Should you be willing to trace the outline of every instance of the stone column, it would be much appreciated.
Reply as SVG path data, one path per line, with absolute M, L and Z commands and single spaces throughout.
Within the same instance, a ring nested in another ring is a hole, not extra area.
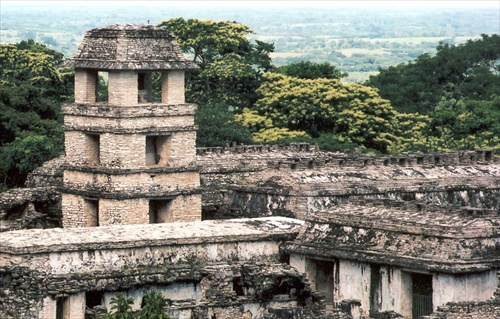
M 184 85 L 184 70 L 171 70 L 162 73 L 162 104 L 185 104 Z
M 95 70 L 79 69 L 75 69 L 75 90 L 74 94 L 75 98 L 75 103 L 95 103 L 97 98 L 97 94 L 98 72 Z

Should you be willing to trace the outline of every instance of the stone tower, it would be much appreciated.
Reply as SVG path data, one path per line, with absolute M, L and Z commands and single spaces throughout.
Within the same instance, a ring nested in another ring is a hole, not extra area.
M 147 25 L 113 25 L 108 27 L 88 31 L 70 64 L 75 67 L 75 103 L 63 106 L 67 166 L 64 172 L 64 184 L 62 194 L 63 227 L 87 227 L 116 224 L 138 224 L 201 220 L 201 196 L 199 188 L 199 169 L 196 164 L 196 151 L 195 147 L 196 129 L 193 121 L 197 105 L 184 103 L 184 70 L 198 67 L 193 62 L 185 59 L 172 33 L 167 30 Z M 98 94 L 98 87 L 107 83 L 107 94 Z M 159 83 L 156 92 L 154 83 Z

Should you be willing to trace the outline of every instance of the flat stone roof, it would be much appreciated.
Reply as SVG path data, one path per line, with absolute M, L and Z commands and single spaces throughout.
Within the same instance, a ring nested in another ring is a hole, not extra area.
M 494 209 L 487 209 L 452 206 L 444 207 L 432 205 L 428 206 L 417 203 L 398 201 L 387 201 L 387 206 L 379 205 L 366 205 L 346 204 L 338 206 L 328 212 L 320 212 L 309 220 L 316 223 L 332 223 L 355 226 L 411 233 L 421 233 L 425 230 L 430 236 L 436 236 L 454 238 L 498 237 L 500 240 L 500 212 Z
M 1 233 L 0 252 L 10 254 L 43 253 L 97 249 L 130 248 L 134 247 L 180 245 L 250 241 L 281 240 L 291 240 L 296 237 L 304 221 L 282 217 L 264 217 L 266 218 L 203 221 L 180 223 L 122 225 L 80 228 L 32 229 L 7 232 Z
M 500 218 L 498 210 L 485 210 L 473 208 L 448 207 L 448 208 L 408 206 L 396 207 L 345 204 L 325 212 L 318 213 L 309 218 L 297 238 L 284 246 L 285 251 L 323 259 L 344 259 L 418 269 L 451 273 L 462 273 L 482 271 L 500 267 Z

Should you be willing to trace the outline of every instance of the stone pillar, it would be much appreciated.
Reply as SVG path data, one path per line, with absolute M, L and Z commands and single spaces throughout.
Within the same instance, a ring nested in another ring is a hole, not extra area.
M 170 70 L 166 72 L 162 72 L 162 104 L 185 104 L 184 85 L 184 70 Z
M 98 73 L 96 70 L 80 69 L 75 69 L 75 90 L 74 94 L 75 98 L 75 103 L 95 103 L 97 99 L 98 77 Z
M 139 92 L 138 87 L 138 76 L 137 72 L 131 71 L 109 71 L 108 90 L 108 102 L 110 105 L 125 106 L 138 105 L 138 96 Z
M 40 309 L 39 318 L 42 319 L 55 319 L 56 317 L 56 300 L 50 297 L 47 297 L 43 299 L 43 306 L 41 310 Z
M 85 319 L 85 291 L 80 293 L 71 295 L 65 299 L 66 303 L 64 308 L 63 319 Z

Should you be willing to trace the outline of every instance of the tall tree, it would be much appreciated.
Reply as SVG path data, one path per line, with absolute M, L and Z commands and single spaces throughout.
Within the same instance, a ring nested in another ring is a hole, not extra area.
M 385 152 L 394 139 L 396 112 L 387 100 L 382 99 L 373 88 L 357 84 L 343 84 L 339 80 L 319 79 L 312 80 L 296 78 L 274 73 L 267 73 L 265 81 L 257 91 L 261 96 L 251 110 L 264 119 L 269 119 L 274 127 L 285 128 L 291 131 L 302 131 L 313 137 L 319 137 L 321 133 L 330 133 L 335 135 L 339 143 L 354 143 L 360 146 Z
M 262 73 L 272 68 L 270 53 L 274 51 L 274 45 L 259 41 L 251 43 L 247 36 L 253 32 L 248 26 L 232 21 L 219 21 L 177 18 L 162 22 L 158 25 L 167 29 L 174 33 L 179 44 L 183 51 L 199 65 L 199 70 L 190 71 L 187 76 L 188 80 L 186 95 L 188 101 L 204 104 L 210 101 L 228 104 L 237 110 L 249 106 L 256 100 L 255 89 L 260 85 Z
M 62 151 L 63 141 L 63 133 L 60 112 L 60 104 L 73 91 L 72 86 L 71 72 L 64 72 L 62 76 L 56 66 L 62 55 L 32 41 L 24 41 L 17 45 L 0 45 L 0 171 L 2 188 L 18 186 L 22 185 L 28 173 L 43 162 L 56 156 Z
M 498 95 L 500 88 L 500 35 L 483 35 L 480 40 L 470 40 L 463 44 L 455 46 L 444 44 L 438 45 L 435 57 L 428 54 L 420 55 L 415 61 L 379 70 L 379 74 L 371 77 L 367 83 L 379 89 L 380 95 L 384 98 L 388 99 L 399 112 L 427 114 L 432 112 L 442 97 L 450 97 L 457 100 L 465 99 L 482 100 L 488 100 L 494 95 Z

